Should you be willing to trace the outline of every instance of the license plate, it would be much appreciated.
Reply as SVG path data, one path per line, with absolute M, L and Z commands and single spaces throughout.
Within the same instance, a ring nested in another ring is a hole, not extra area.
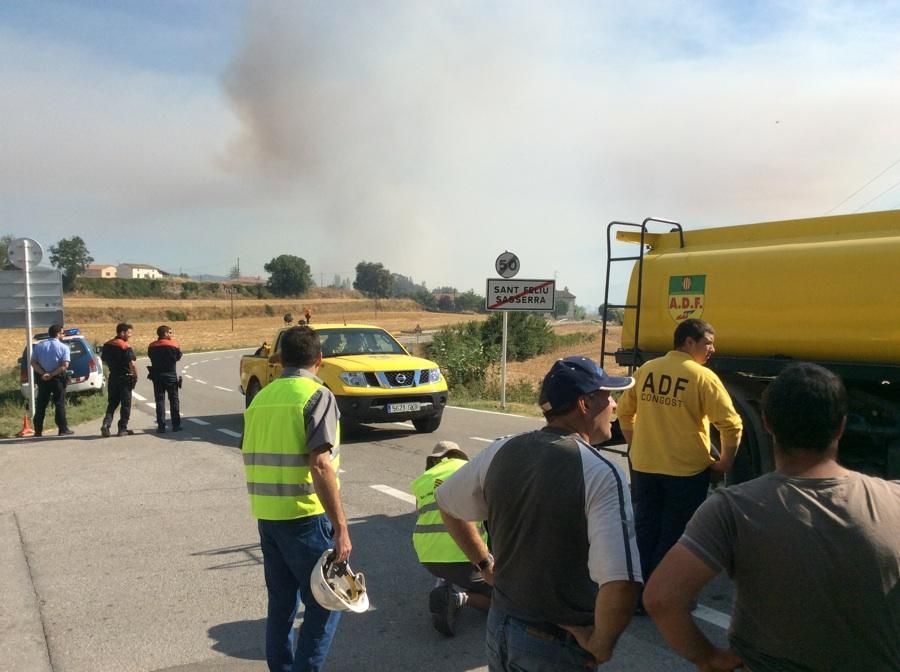
M 387 413 L 396 413 L 415 412 L 421 409 L 421 402 L 409 402 L 403 403 L 387 404 Z

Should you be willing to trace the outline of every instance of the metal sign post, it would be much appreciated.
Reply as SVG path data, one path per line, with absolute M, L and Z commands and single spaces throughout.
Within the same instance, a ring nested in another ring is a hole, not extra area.
M 500 386 L 500 400 L 501 408 L 506 409 L 507 352 L 508 336 L 508 310 L 553 310 L 554 281 L 505 281 L 516 276 L 520 268 L 520 261 L 516 254 L 505 250 L 495 260 L 495 270 L 504 280 L 487 279 L 488 287 L 486 295 L 486 310 L 491 311 L 503 311 L 502 331 Z M 550 308 L 546 307 L 547 282 L 550 283 Z M 492 287 L 495 292 L 492 296 Z
M 8 247 L 7 254 L 11 263 L 24 271 L 25 327 L 26 327 L 25 358 L 26 367 L 29 383 L 29 410 L 33 416 L 35 404 L 35 388 L 34 373 L 31 363 L 31 344 L 33 331 L 31 295 L 31 267 L 40 263 L 43 256 L 43 251 L 40 244 L 30 238 L 20 238 L 12 241 Z

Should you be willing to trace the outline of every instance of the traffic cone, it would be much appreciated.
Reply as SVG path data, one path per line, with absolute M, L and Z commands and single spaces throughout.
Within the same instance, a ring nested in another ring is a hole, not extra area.
M 15 435 L 18 437 L 29 437 L 33 436 L 35 432 L 32 427 L 29 415 L 26 413 L 23 417 L 23 426 L 21 431 Z

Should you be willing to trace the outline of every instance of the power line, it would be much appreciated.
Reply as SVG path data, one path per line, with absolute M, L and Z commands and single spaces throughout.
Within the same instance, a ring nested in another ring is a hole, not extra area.
M 885 190 L 881 192 L 874 197 L 857 208 L 854 212 L 859 212 L 863 208 L 900 185 L 900 181 L 896 181 L 892 186 Z
M 855 191 L 849 196 L 825 213 L 825 215 L 831 214 L 835 210 L 858 194 L 875 181 L 894 167 L 900 163 L 900 158 L 899 158 L 889 166 L 867 182 L 861 187 Z M 883 192 L 874 198 L 877 198 L 887 192 Z M 892 187 L 886 191 L 889 191 L 895 187 Z M 872 201 L 868 201 L 865 205 Z

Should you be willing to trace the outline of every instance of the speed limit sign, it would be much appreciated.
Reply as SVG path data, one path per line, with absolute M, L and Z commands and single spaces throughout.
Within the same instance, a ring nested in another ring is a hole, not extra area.
M 506 251 L 498 256 L 495 263 L 495 268 L 498 274 L 503 278 L 512 278 L 517 274 L 520 268 L 520 263 L 518 257 L 512 252 Z

